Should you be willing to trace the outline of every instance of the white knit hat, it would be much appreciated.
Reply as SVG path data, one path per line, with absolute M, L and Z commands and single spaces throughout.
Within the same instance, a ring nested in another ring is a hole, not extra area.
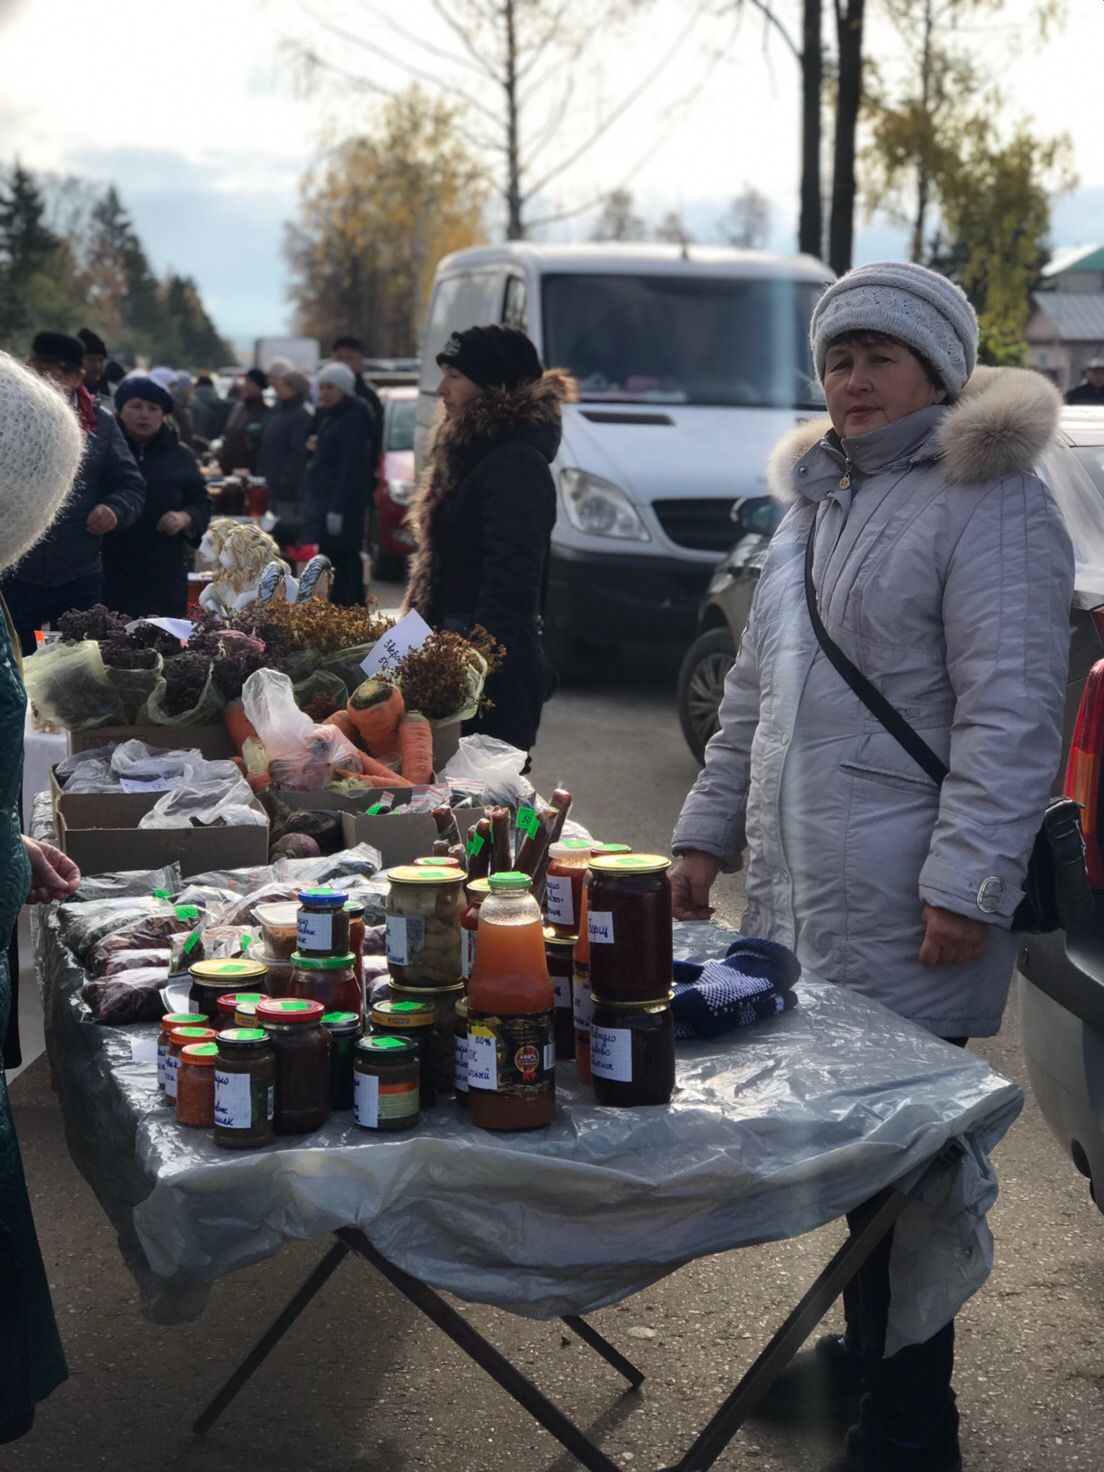
M 849 332 L 872 331 L 889 335 L 917 352 L 930 364 L 953 399 L 961 393 L 977 362 L 978 329 L 975 311 L 961 289 L 944 276 L 919 265 L 900 262 L 882 262 L 853 269 L 827 288 L 813 311 L 810 334 L 817 374 L 822 382 L 827 352 L 832 343 Z
M 0 352 L 0 571 L 12 566 L 47 532 L 73 483 L 84 451 L 84 440 L 75 413 L 55 383 L 36 375 L 5 354 Z
M 355 392 L 355 376 L 352 369 L 346 364 L 339 362 L 328 363 L 322 370 L 318 379 L 319 384 L 329 384 L 336 387 L 349 396 Z

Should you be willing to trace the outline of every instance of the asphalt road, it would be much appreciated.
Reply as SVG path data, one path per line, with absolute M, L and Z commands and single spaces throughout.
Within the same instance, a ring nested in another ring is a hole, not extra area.
M 71 1379 L 40 1408 L 37 1429 L 23 1442 L 0 1451 L 3 1472 L 76 1472 L 125 1467 L 140 1472 L 389 1472 L 426 1467 L 477 1472 L 495 1464 L 563 1472 L 576 1465 L 467 1359 L 366 1268 L 347 1262 L 203 1444 L 190 1437 L 190 1420 L 323 1253 L 319 1244 L 290 1245 L 279 1258 L 220 1281 L 205 1314 L 192 1325 L 164 1329 L 141 1319 L 137 1292 L 101 1210 L 68 1159 L 44 1061 L 39 1059 L 12 1086 L 16 1113 Z M 1104 1223 L 1072 1165 L 1058 1152 L 1029 1096 L 1026 1110 L 996 1154 L 1002 1195 L 990 1218 L 997 1241 L 994 1275 L 959 1318 L 958 1386 L 969 1472 L 1062 1472 L 1104 1465 L 1104 1361 L 1099 1350 L 1104 1296 Z M 631 1472 L 668 1466 L 675 1461 L 840 1240 L 831 1227 L 808 1238 L 701 1261 L 622 1305 L 595 1315 L 595 1323 L 645 1369 L 649 1378 L 639 1394 L 622 1394 L 615 1374 L 556 1324 L 533 1323 L 477 1307 L 464 1312 Z M 676 659 L 648 654 L 586 667 L 548 707 L 534 766 L 541 792 L 565 781 L 594 833 L 662 851 L 695 768 L 681 740 L 673 707 Z M 836 1445 L 836 1433 L 754 1422 L 716 1466 L 813 1472 Z M 1014 1004 L 1001 1037 L 975 1047 L 1002 1072 L 1026 1085 Z M 727 919 L 740 909 L 735 884 L 719 898 Z

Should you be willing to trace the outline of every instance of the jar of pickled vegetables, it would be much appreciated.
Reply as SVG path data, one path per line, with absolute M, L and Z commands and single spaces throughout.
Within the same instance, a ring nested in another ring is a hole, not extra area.
M 550 845 L 544 905 L 546 919 L 557 935 L 575 937 L 578 933 L 582 893 L 593 848 L 589 840 L 567 839 Z
M 461 919 L 464 907 L 464 873 L 461 869 L 407 865 L 388 871 L 389 889 L 386 906 L 387 955 L 390 974 L 399 985 L 407 987 L 440 987 L 454 985 L 462 980 L 461 939 Z
M 670 860 L 660 855 L 620 854 L 591 859 L 587 887 L 590 982 L 593 995 L 612 1002 L 641 1002 L 668 994 L 672 986 L 673 937 L 671 885 L 668 875 Z

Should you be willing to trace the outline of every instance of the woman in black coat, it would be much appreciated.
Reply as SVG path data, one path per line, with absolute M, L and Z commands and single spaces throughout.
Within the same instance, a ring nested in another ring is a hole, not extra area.
M 305 534 L 333 564 L 334 580 L 331 601 L 338 606 L 364 606 L 365 596 L 362 556 L 374 424 L 368 406 L 356 396 L 353 371 L 345 364 L 332 363 L 319 374 L 319 404 L 317 440 L 307 475 Z
M 432 626 L 467 634 L 476 624 L 486 628 L 507 650 L 506 659 L 486 685 L 491 707 L 464 728 L 498 737 L 527 752 L 534 744 L 548 687 L 548 674 L 541 643 L 540 621 L 551 535 L 556 515 L 556 493 L 550 466 L 560 445 L 563 403 L 575 398 L 574 382 L 560 370 L 543 371 L 536 349 L 524 332 L 491 325 L 455 334 L 437 359 L 444 373 L 437 392 L 446 412 L 432 447 L 427 474 L 409 515 L 418 539 L 418 549 L 412 558 L 406 606 L 417 610 Z
M 169 393 L 153 380 L 136 374 L 120 383 L 115 401 L 119 422 L 147 487 L 143 512 L 135 524 L 104 539 L 104 601 L 112 608 L 135 617 L 155 615 L 185 617 L 188 598 L 187 545 L 197 546 L 207 529 L 213 509 L 196 457 L 180 441 L 168 418 L 174 405 Z

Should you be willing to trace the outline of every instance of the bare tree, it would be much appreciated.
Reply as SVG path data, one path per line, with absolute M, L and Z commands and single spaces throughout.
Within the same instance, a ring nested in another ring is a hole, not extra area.
M 671 210 L 666 213 L 656 228 L 654 237 L 658 242 L 677 245 L 683 247 L 693 243 L 694 237 L 688 230 L 678 210 Z
M 639 242 L 645 238 L 646 229 L 644 220 L 635 212 L 633 194 L 625 188 L 612 191 L 606 198 L 591 237 L 595 242 Z
M 741 193 L 733 199 L 727 211 L 719 223 L 722 236 L 727 243 L 737 248 L 750 249 L 761 249 L 765 247 L 769 238 L 771 221 L 771 205 L 767 196 L 750 184 L 745 183 Z
M 851 268 L 854 235 L 856 135 L 863 88 L 863 35 L 865 0 L 834 0 L 836 21 L 838 68 L 836 118 L 833 155 L 833 178 L 828 258 L 832 270 L 839 276 Z

